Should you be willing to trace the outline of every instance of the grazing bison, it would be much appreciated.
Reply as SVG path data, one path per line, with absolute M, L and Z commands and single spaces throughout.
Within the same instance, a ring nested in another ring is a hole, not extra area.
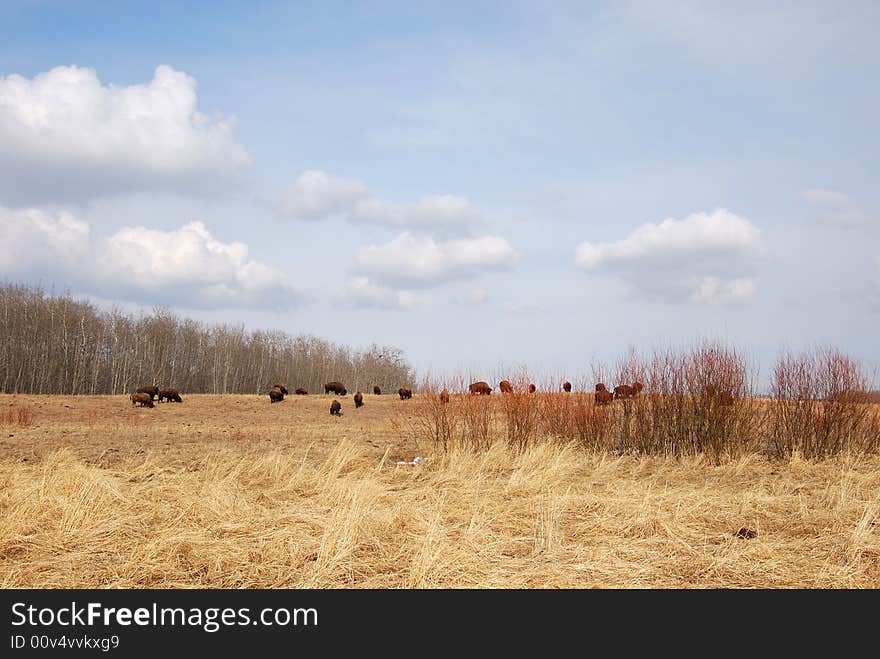
M 398 391 L 399 396 L 401 400 L 413 398 L 412 397 L 413 394 L 410 388 L 401 387 Z
M 182 403 L 182 399 L 177 389 L 173 388 L 164 388 L 159 390 L 158 395 L 158 401 L 162 402 L 164 398 L 167 402 L 175 402 Z
M 270 403 L 281 402 L 284 398 L 284 394 L 281 389 L 277 388 L 270 389 L 269 395 L 270 399 Z
M 159 387 L 154 385 L 152 386 L 142 386 L 135 391 L 138 393 L 144 393 L 150 396 L 151 401 L 159 395 Z
M 606 405 L 612 402 L 614 398 L 614 394 L 603 387 L 603 389 L 597 389 L 594 395 L 595 403 L 598 405 Z
M 469 385 L 469 392 L 472 394 L 487 395 L 491 395 L 492 389 L 487 382 L 483 381 L 477 381 Z
M 536 392 L 536 386 L 533 384 L 529 384 L 528 390 L 530 394 Z
M 286 385 L 280 383 L 276 383 L 271 387 L 274 389 L 279 389 L 284 395 L 288 395 L 289 393 L 288 388 L 287 390 Z
M 356 408 L 362 407 L 363 403 L 363 395 L 359 390 L 353 397 Z
M 379 386 L 377 384 L 375 387 L 374 385 L 373 391 L 374 395 L 381 395 L 381 390 Z
M 572 386 L 570 382 L 569 381 L 565 381 L 562 387 L 565 392 L 571 392 Z
M 330 415 L 342 416 L 341 405 L 338 400 L 334 400 L 331 404 L 330 409 Z
M 148 407 L 153 408 L 154 406 L 152 398 L 148 393 L 139 391 L 135 393 L 131 394 L 130 398 L 133 406 L 139 405 L 142 407 Z
M 339 395 L 343 396 L 347 395 L 347 391 L 345 387 L 341 382 L 335 381 L 331 381 L 324 385 L 325 394 L 334 393 L 335 395 Z
M 294 393 L 297 395 L 308 395 L 308 393 L 307 389 L 301 387 L 297 388 L 296 388 Z
M 448 390 L 445 388 L 441 391 L 440 395 L 440 399 L 441 403 L 446 404 L 450 403 L 449 402 L 450 398 Z
M 614 391 L 614 399 L 623 399 L 632 398 L 634 395 L 634 391 L 632 387 L 626 384 L 622 385 L 615 386 Z
M 499 384 L 499 388 L 502 393 L 513 393 L 513 388 L 511 384 L 508 380 L 502 380 Z

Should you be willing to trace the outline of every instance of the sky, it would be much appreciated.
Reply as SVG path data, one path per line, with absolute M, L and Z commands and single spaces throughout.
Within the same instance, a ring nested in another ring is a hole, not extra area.
M 708 339 L 726 342 L 751 357 L 765 377 L 779 353 L 832 344 L 876 372 L 880 367 L 880 85 L 879 4 L 875 2 L 289 2 L 72 2 L 65 0 L 4 0 L 0 8 L 0 280 L 65 291 L 101 306 L 147 311 L 161 305 L 201 321 L 316 335 L 352 347 L 389 344 L 401 349 L 419 373 L 500 373 L 513 368 L 576 377 L 633 349 L 641 352 Z

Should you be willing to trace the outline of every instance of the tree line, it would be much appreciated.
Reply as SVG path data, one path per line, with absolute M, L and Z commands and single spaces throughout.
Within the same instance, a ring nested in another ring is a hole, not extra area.
M 247 331 L 243 325 L 209 324 L 178 316 L 168 308 L 155 308 L 151 314 L 134 315 L 117 309 L 102 310 L 87 301 L 73 299 L 69 294 L 49 295 L 39 288 L 13 284 L 0 284 L 0 391 L 7 393 L 52 394 L 126 394 L 145 384 L 170 386 L 189 393 L 266 393 L 274 382 L 284 382 L 289 388 L 304 387 L 311 393 L 322 393 L 325 381 L 342 380 L 350 391 L 371 391 L 374 384 L 389 392 L 413 384 L 414 371 L 399 348 L 373 344 L 361 350 L 308 335 L 292 335 L 282 331 Z

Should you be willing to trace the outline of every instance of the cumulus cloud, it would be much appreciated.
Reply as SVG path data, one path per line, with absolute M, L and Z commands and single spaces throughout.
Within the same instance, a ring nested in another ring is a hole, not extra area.
M 10 210 L 0 207 L 0 272 L 7 276 L 28 279 L 51 277 L 55 281 L 76 287 L 86 293 L 133 302 L 174 304 L 194 308 L 289 308 L 303 301 L 303 295 L 289 284 L 283 272 L 249 257 L 247 245 L 239 242 L 224 243 L 216 240 L 202 222 L 192 222 L 174 231 L 162 231 L 140 227 L 124 227 L 108 237 L 93 236 L 87 223 L 64 211 L 55 214 L 35 209 Z
M 516 250 L 503 238 L 492 236 L 454 240 L 438 241 L 431 237 L 419 237 L 407 231 L 388 243 L 384 245 L 371 245 L 359 248 L 355 254 L 354 267 L 356 272 L 390 284 L 405 282 L 409 285 L 427 287 L 441 284 L 451 280 L 472 278 L 484 272 L 509 268 L 518 261 L 519 256 Z
M 417 296 L 410 291 L 398 290 L 372 282 L 369 278 L 360 276 L 350 279 L 345 295 L 342 301 L 343 305 L 359 308 L 367 308 L 401 310 L 411 310 L 415 308 L 418 302 Z
M 149 83 L 126 86 L 103 85 L 94 69 L 62 65 L 29 79 L 16 74 L 0 78 L 0 194 L 8 203 L 31 204 L 59 201 L 81 201 L 100 196 L 146 190 L 197 193 L 215 192 L 230 182 L 239 170 L 251 162 L 251 156 L 233 137 L 234 119 L 207 115 L 197 109 L 196 81 L 185 73 L 160 64 Z
M 363 223 L 402 229 L 424 229 L 441 232 L 463 230 L 471 223 L 479 219 L 480 214 L 467 199 L 453 195 L 428 195 L 408 203 L 393 203 L 376 198 L 370 193 L 366 184 L 359 180 L 337 178 L 318 170 L 308 170 L 302 174 L 282 192 L 276 206 L 276 212 L 285 217 L 301 220 L 318 220 L 334 217 L 342 217 L 353 223 Z
M 754 224 L 724 209 L 717 209 L 710 213 L 695 213 L 681 220 L 670 218 L 657 224 L 649 223 L 641 226 L 620 241 L 605 243 L 582 242 L 576 249 L 576 265 L 589 272 L 610 275 L 625 281 L 636 292 L 647 297 L 672 302 L 690 301 L 705 304 L 729 304 L 745 302 L 755 295 L 758 280 L 750 276 L 763 249 L 760 231 Z
M 806 190 L 803 194 L 805 200 L 812 204 L 826 206 L 843 206 L 849 204 L 849 197 L 845 194 L 839 192 L 823 189 Z

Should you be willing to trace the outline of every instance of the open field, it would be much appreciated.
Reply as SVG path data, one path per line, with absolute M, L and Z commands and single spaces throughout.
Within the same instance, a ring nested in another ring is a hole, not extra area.
M 0 583 L 0 587 L 178 587 L 433 588 L 437 587 L 542 588 L 880 588 L 880 456 L 848 454 L 811 462 L 795 457 L 774 461 L 754 451 L 719 463 L 700 456 L 670 458 L 588 451 L 575 444 L 548 440 L 531 443 L 519 453 L 498 442 L 482 453 L 460 450 L 434 454 L 431 443 L 412 437 L 413 419 L 424 397 L 402 402 L 396 395 L 365 395 L 366 406 L 356 411 L 350 394 L 342 398 L 344 416 L 329 416 L 330 396 L 291 396 L 273 405 L 265 395 L 184 395 L 184 404 L 158 403 L 154 409 L 133 408 L 126 396 L 54 396 L 0 395 Z M 756 531 L 754 538 L 736 537 L 743 527 Z M 432 458 L 415 464 L 396 464 L 418 456 Z

